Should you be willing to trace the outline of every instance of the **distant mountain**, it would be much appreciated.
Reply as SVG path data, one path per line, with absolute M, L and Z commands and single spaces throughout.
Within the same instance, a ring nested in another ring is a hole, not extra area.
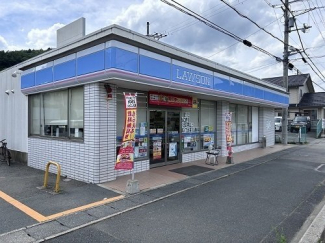
M 35 50 L 27 49 L 29 50 L 11 51 L 0 51 L 0 71 L 15 65 L 33 57 L 34 57 L 47 51 L 52 50 L 49 48 L 46 50 L 41 49 L 39 50 Z

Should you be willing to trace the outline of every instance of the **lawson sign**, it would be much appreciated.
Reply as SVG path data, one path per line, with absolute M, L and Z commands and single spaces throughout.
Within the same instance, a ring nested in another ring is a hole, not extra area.
M 172 70 L 172 80 L 175 82 L 183 83 L 184 84 L 197 86 L 206 88 L 213 89 L 213 76 L 208 74 L 190 69 L 185 68 L 177 65 L 173 65 Z

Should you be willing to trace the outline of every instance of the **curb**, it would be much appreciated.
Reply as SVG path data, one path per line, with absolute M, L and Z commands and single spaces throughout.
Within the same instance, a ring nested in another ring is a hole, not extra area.
M 306 243 L 319 242 L 320 239 L 323 234 L 325 227 L 325 204 L 319 213 L 315 218 L 304 234 L 299 243 Z

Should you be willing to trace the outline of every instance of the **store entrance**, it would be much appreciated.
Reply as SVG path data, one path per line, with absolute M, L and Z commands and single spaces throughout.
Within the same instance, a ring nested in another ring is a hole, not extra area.
M 149 139 L 150 149 L 150 166 L 151 168 L 179 162 L 180 160 L 180 111 L 162 110 L 150 110 L 150 124 L 149 131 L 150 135 Z

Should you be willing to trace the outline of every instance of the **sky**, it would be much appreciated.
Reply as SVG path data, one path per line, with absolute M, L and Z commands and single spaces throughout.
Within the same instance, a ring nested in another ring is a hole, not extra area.
M 159 0 L 105 0 L 81 0 L 77 1 L 61 0 L 2 0 L 0 4 L 0 50 L 8 51 L 27 49 L 44 49 L 56 47 L 56 30 L 81 17 L 86 18 L 86 35 L 113 23 L 146 35 L 146 23 L 150 21 L 150 34 L 157 34 L 167 35 L 158 41 L 163 42 L 229 67 L 259 78 L 283 76 L 283 67 L 281 62 L 277 62 L 275 58 L 258 51 L 214 29 Z M 276 57 L 282 58 L 284 46 L 276 37 L 283 40 L 284 22 L 282 7 L 285 0 L 175 0 L 177 2 L 238 37 L 245 39 Z M 289 58 L 291 63 L 302 73 L 310 73 L 316 92 L 325 92 L 325 7 L 325 0 L 298 0 L 290 5 L 290 9 L 296 16 L 296 23 L 300 29 L 304 25 L 311 26 L 305 34 L 300 30 L 301 43 L 294 27 L 289 35 L 289 45 L 299 49 L 303 48 L 309 57 L 304 56 L 309 65 L 303 62 L 300 55 L 292 53 Z M 225 1 L 242 14 L 258 24 L 260 28 L 241 16 L 223 2 Z M 294 75 L 297 71 L 289 71 L 289 75 Z M 305 14 L 303 10 L 314 9 Z M 271 33 L 274 37 L 265 32 L 261 28 Z M 172 3 L 173 0 L 165 0 Z

